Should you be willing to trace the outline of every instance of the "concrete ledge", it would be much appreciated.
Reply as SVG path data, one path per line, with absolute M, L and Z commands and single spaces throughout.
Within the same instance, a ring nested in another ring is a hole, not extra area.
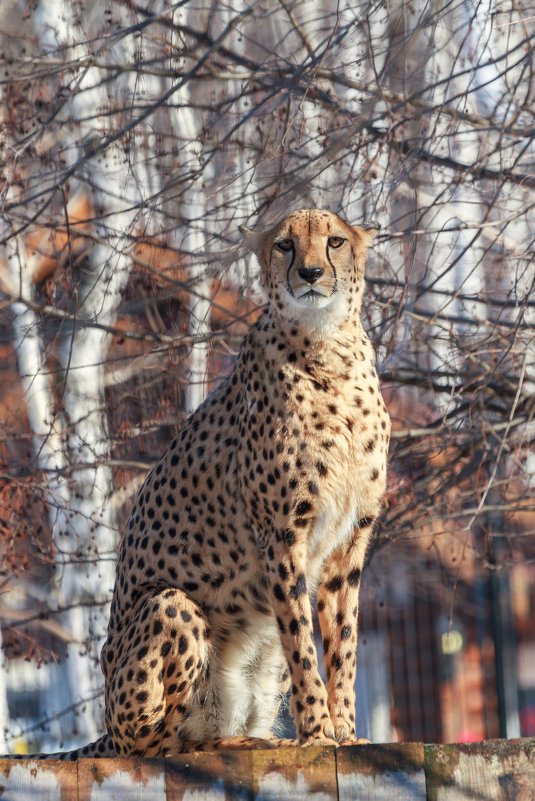
M 0 801 L 172 801 L 316 801 L 535 801 L 535 738 L 456 745 L 426 745 L 415 743 L 339 747 L 215 752 L 199 752 L 171 760 L 125 759 L 82 759 L 72 763 L 26 759 L 0 759 Z

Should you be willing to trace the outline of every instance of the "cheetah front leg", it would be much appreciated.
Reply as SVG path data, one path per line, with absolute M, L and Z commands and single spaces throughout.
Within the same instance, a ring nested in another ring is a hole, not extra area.
M 318 613 L 323 642 L 325 672 L 327 681 L 328 709 L 333 722 L 337 742 L 356 742 L 355 701 L 356 660 L 359 596 L 361 573 L 373 523 L 372 519 L 361 520 L 351 544 L 339 547 L 325 564 L 318 590 Z
M 313 638 L 312 612 L 306 579 L 306 557 L 304 547 L 295 544 L 292 532 L 286 532 L 278 541 L 267 548 L 267 569 L 271 585 L 272 602 L 291 678 L 291 706 L 300 745 L 325 744 L 335 744 L 335 733 L 328 709 L 326 688 L 319 674 L 317 654 Z

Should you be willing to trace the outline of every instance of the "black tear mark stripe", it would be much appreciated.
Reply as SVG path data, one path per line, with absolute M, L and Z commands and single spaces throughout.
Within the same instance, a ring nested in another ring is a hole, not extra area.
M 287 272 L 286 281 L 287 279 L 287 288 L 290 294 L 294 297 L 294 294 L 291 287 L 290 282 L 289 276 L 295 260 L 295 249 L 294 244 L 292 239 L 291 260 Z
M 337 291 L 337 286 L 338 282 L 336 269 L 330 257 L 329 250 L 329 244 L 327 238 L 326 245 L 326 257 L 330 265 L 334 275 L 334 279 L 333 294 Z

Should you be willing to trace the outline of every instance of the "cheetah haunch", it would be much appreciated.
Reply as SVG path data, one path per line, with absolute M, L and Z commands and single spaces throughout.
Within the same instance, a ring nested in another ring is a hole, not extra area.
M 384 493 L 390 423 L 380 392 L 372 347 L 360 321 L 366 249 L 380 227 L 372 222 L 354 228 L 332 213 L 319 210 L 294 212 L 266 234 L 243 230 L 247 245 L 257 254 L 269 305 L 245 339 L 232 373 L 188 419 L 140 490 L 121 543 L 107 639 L 100 658 L 106 684 L 106 736 L 73 755 L 174 755 L 193 741 L 246 744 L 241 738 L 264 738 L 276 743 L 272 730 L 282 698 L 291 687 L 291 706 L 300 745 L 356 741 L 355 694 L 358 594 L 365 553 Z M 312 626 L 312 596 L 316 597 L 323 642 L 326 685 L 320 676 Z

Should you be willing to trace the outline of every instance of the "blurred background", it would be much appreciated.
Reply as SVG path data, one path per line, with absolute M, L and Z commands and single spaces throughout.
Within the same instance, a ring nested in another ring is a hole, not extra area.
M 262 307 L 255 261 L 242 248 L 237 226 L 268 227 L 292 209 L 324 206 L 353 223 L 376 219 L 383 229 L 369 256 L 363 320 L 377 347 L 378 364 L 393 425 L 387 502 L 370 551 L 362 593 L 357 689 L 359 735 L 378 741 L 467 741 L 500 736 L 535 735 L 535 104 L 535 15 L 530 0 L 377 0 L 154 1 L 149 0 L 3 0 L 0 9 L 0 622 L 0 752 L 78 746 L 101 733 L 103 690 L 98 658 L 106 628 L 118 537 L 143 478 L 189 413 L 231 368 L 242 337 Z

